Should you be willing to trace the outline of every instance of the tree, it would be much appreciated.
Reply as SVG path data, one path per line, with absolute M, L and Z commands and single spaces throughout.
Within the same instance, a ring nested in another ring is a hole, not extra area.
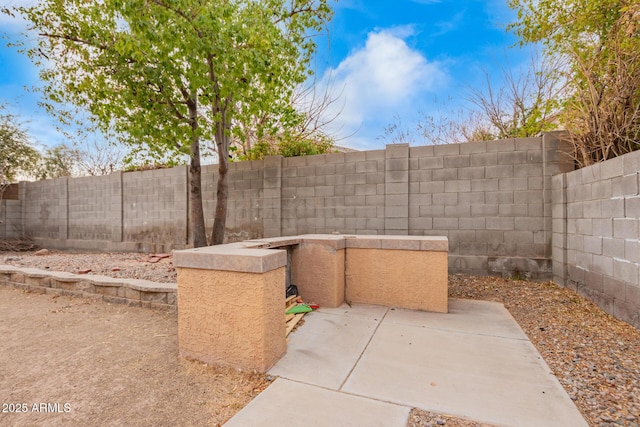
M 263 159 L 267 156 L 272 156 L 279 155 L 285 157 L 297 157 L 301 156 L 325 154 L 330 153 L 334 143 L 329 139 L 322 139 L 318 140 L 299 138 L 290 138 L 282 137 L 279 139 L 264 139 L 257 142 L 249 149 L 237 156 L 237 160 L 259 160 Z
M 38 170 L 35 175 L 37 179 L 53 179 L 63 177 L 69 177 L 78 174 L 76 170 L 79 162 L 82 156 L 78 150 L 71 148 L 64 144 L 60 144 L 52 148 L 47 149 L 40 160 Z
M 285 157 L 324 154 L 330 152 L 334 144 L 334 138 L 324 131 L 339 115 L 341 111 L 329 111 L 337 98 L 332 96 L 330 85 L 325 86 L 324 91 L 319 94 L 317 82 L 313 80 L 310 84 L 298 85 L 292 94 L 288 105 L 276 111 L 265 111 L 261 115 L 252 117 L 252 123 L 239 123 L 239 127 L 242 131 L 239 138 L 234 139 L 231 148 L 237 160 L 258 160 L 270 155 L 281 155 Z
M 477 107 L 477 111 L 488 125 L 488 130 L 494 139 L 521 138 L 536 136 L 541 133 L 555 129 L 557 125 L 552 119 L 558 113 L 560 104 L 559 99 L 562 95 L 565 86 L 563 77 L 561 73 L 563 66 L 561 59 L 556 57 L 549 57 L 541 59 L 536 55 L 531 59 L 529 67 L 514 73 L 513 69 L 507 67 L 503 68 L 501 85 L 498 89 L 492 86 L 489 74 L 485 74 L 486 84 L 483 90 L 470 88 L 469 101 Z
M 386 126 L 380 139 L 387 140 L 391 143 L 415 143 L 417 138 L 431 145 L 461 143 L 490 140 L 495 139 L 495 133 L 485 118 L 478 110 L 460 109 L 456 111 L 440 112 L 433 114 L 421 112 L 418 121 L 411 126 L 404 125 L 400 116 L 394 116 L 394 121 Z
M 561 118 L 570 135 L 576 159 L 582 166 L 608 159 L 640 148 L 640 49 L 640 3 L 635 0 L 555 0 L 541 2 L 534 0 L 510 0 L 510 6 L 518 11 L 518 20 L 509 27 L 520 36 L 522 43 L 543 43 L 546 55 L 560 55 L 568 59 L 567 76 L 569 91 Z
M 530 137 L 556 128 L 557 122 L 555 118 L 560 109 L 560 101 L 565 89 L 564 77 L 560 71 L 564 68 L 560 58 L 540 58 L 536 55 L 532 58 L 529 66 L 515 71 L 509 67 L 502 68 L 502 78 L 497 87 L 492 83 L 489 73 L 485 73 L 485 86 L 479 89 L 472 87 L 468 88 L 468 100 L 472 106 L 458 110 L 431 114 L 421 113 L 421 117 L 413 127 L 404 126 L 400 117 L 395 117 L 393 122 L 384 129 L 383 139 L 389 139 L 393 142 L 413 142 L 418 137 L 432 144 L 457 143 L 501 139 Z
M 26 175 L 30 175 L 36 168 L 36 163 L 39 158 L 39 153 L 34 147 L 27 134 L 14 116 L 5 112 L 6 108 L 4 104 L 0 103 L 0 203 L 1 202 L 5 191 L 11 183 Z
M 123 165 L 123 147 L 115 143 L 110 143 L 106 141 L 101 142 L 95 139 L 91 142 L 86 142 L 81 148 L 77 148 L 80 156 L 77 160 L 77 166 L 81 174 L 93 176 L 101 176 L 110 174 L 117 170 L 122 169 Z
M 128 144 L 145 147 L 158 157 L 189 154 L 190 160 L 190 216 L 194 247 L 207 245 L 202 204 L 200 153 L 202 144 L 215 144 L 219 165 L 216 207 L 211 244 L 222 244 L 226 221 L 228 192 L 227 175 L 231 136 L 243 133 L 236 123 L 247 123 L 260 112 L 286 108 L 294 87 L 308 77 L 308 65 L 315 48 L 309 31 L 320 31 L 332 13 L 324 0 L 104 0 L 100 2 L 44 0 L 33 6 L 15 8 L 30 21 L 39 34 L 38 45 L 26 50 L 41 68 L 41 77 L 46 83 L 44 92 L 51 101 L 69 103 L 87 109 L 103 130 L 114 129 Z
M 14 182 L 19 178 L 29 175 L 35 171 L 37 162 L 40 156 L 38 151 L 34 147 L 28 135 L 22 128 L 15 116 L 4 112 L 6 107 L 0 103 L 0 201 L 4 191 L 8 185 Z

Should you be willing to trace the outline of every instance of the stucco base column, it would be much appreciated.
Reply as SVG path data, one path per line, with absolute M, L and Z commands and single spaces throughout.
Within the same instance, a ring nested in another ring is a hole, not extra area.
M 179 321 L 178 328 L 180 355 L 211 363 L 250 369 L 266 372 L 286 351 L 284 305 L 285 307 L 285 266 L 262 273 L 256 273 L 188 268 L 177 268 L 178 276 L 178 307 Z
M 293 247 L 291 259 L 293 280 L 305 300 L 317 303 L 324 307 L 336 307 L 347 301 L 447 313 L 447 263 L 448 241 L 446 237 L 430 236 L 368 236 L 305 235 L 263 239 L 174 252 L 174 262 L 178 275 L 178 326 L 180 355 L 215 364 L 266 371 L 286 352 L 286 324 L 284 315 L 286 288 L 287 251 L 279 248 Z
M 339 307 L 345 301 L 345 257 L 344 240 L 336 240 L 302 243 L 292 251 L 292 283 L 297 286 L 300 294 L 306 301 L 316 303 L 322 307 L 331 308 Z

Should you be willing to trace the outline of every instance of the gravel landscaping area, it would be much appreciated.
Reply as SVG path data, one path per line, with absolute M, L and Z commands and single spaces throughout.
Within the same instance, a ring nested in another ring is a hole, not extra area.
M 170 254 L 156 254 L 157 256 L 139 253 L 92 253 L 48 251 L 43 255 L 36 255 L 39 251 L 30 251 L 26 252 L 8 252 L 0 253 L 0 263 L 21 267 L 35 268 L 54 271 L 62 271 L 76 274 L 90 270 L 87 274 L 101 275 L 118 278 L 132 278 L 164 283 L 175 283 L 177 279 Z
M 524 330 L 591 426 L 625 426 L 638 427 L 640 423 L 640 330 L 605 313 L 594 304 L 570 290 L 561 288 L 553 284 L 488 277 L 455 276 L 450 276 L 449 291 L 451 297 L 497 301 L 503 303 Z M 175 282 L 175 273 L 170 257 L 157 259 L 143 254 L 126 254 L 114 253 L 96 254 L 51 252 L 40 257 L 31 252 L 0 253 L 0 262 L 11 265 L 77 273 L 83 270 L 92 270 L 87 274 L 100 274 L 115 277 L 139 278 L 161 282 Z M 445 415 L 413 410 L 408 427 L 428 426 L 479 427 L 485 425 Z M 259 378 L 242 377 L 241 382 L 259 385 L 265 380 Z M 205 397 L 201 406 L 210 411 L 215 404 L 211 398 Z M 235 403 L 226 403 L 227 407 L 238 409 L 246 402 L 246 393 L 242 400 Z M 122 307 L 123 310 L 142 311 L 131 307 Z M 211 418 L 213 426 L 222 418 Z M 176 396 L 183 396 L 178 384 Z M 137 418 L 131 418 L 133 424 L 137 424 Z M 52 297 L 36 296 L 46 300 Z M 251 386 L 252 391 L 261 388 Z M 140 382 L 142 391 L 145 386 Z M 161 423 L 155 425 L 173 425 Z

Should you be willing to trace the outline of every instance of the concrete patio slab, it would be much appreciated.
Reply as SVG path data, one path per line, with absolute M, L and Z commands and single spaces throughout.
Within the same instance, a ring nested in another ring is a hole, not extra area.
M 356 305 L 312 313 L 301 328 L 293 334 L 286 354 L 269 373 L 281 377 L 232 420 L 231 426 L 256 426 L 289 425 L 284 420 L 294 419 L 304 413 L 306 426 L 333 426 L 406 425 L 408 411 L 413 407 L 462 417 L 498 426 L 546 426 L 587 427 L 586 422 L 535 348 L 507 310 L 499 303 L 451 299 L 449 315 L 372 306 Z M 361 402 L 348 406 L 349 399 L 370 399 L 373 405 L 391 405 L 369 409 Z M 388 408 L 402 408 L 401 415 Z
M 228 422 L 224 427 L 281 427 L 298 425 L 303 426 L 326 427 L 346 426 L 389 427 L 406 427 L 409 416 L 410 408 L 346 394 L 279 378 L 262 393 Z
M 360 317 L 377 321 L 381 320 L 389 308 L 382 306 L 359 304 L 353 304 L 350 306 L 347 304 L 343 304 L 339 307 L 335 308 L 330 308 L 322 307 L 314 313 L 318 313 Z
M 385 322 L 412 325 L 423 327 L 474 334 L 527 340 L 527 337 L 515 320 L 504 306 L 498 302 L 464 300 L 460 299 L 449 299 L 449 313 L 445 316 L 439 313 L 433 313 L 420 311 L 396 309 L 390 309 L 385 318 Z
M 345 381 L 370 340 L 382 316 L 371 317 L 371 313 L 378 313 L 379 310 L 357 308 L 354 315 L 342 315 L 317 312 L 304 316 L 305 323 L 299 330 L 289 335 L 290 339 L 287 348 L 287 352 L 268 373 L 273 375 L 335 390 L 339 389 Z
M 420 326 L 383 322 L 361 359 L 342 389 L 344 392 L 423 409 L 466 417 L 491 424 L 515 426 L 571 426 L 586 425 L 574 405 L 529 341 L 521 339 L 514 339 L 425 328 Z

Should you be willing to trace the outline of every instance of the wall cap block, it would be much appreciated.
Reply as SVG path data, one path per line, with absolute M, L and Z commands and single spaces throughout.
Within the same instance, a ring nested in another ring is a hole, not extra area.
M 189 268 L 209 270 L 218 270 L 257 273 L 262 273 L 282 267 L 286 265 L 287 255 L 285 250 L 259 249 L 248 247 L 241 244 L 233 243 L 234 244 L 221 245 L 184 250 L 174 252 L 174 264 L 176 268 Z
M 383 235 L 344 235 L 322 234 L 308 234 L 304 235 L 251 240 L 240 242 L 214 246 L 183 250 L 174 252 L 174 265 L 178 268 L 191 268 L 209 270 L 218 270 L 255 273 L 262 273 L 286 266 L 287 260 L 286 250 L 277 249 L 287 246 L 307 244 L 323 245 L 337 251 L 346 248 L 360 248 L 402 250 L 429 251 L 448 252 L 448 238 L 444 236 L 405 236 Z

